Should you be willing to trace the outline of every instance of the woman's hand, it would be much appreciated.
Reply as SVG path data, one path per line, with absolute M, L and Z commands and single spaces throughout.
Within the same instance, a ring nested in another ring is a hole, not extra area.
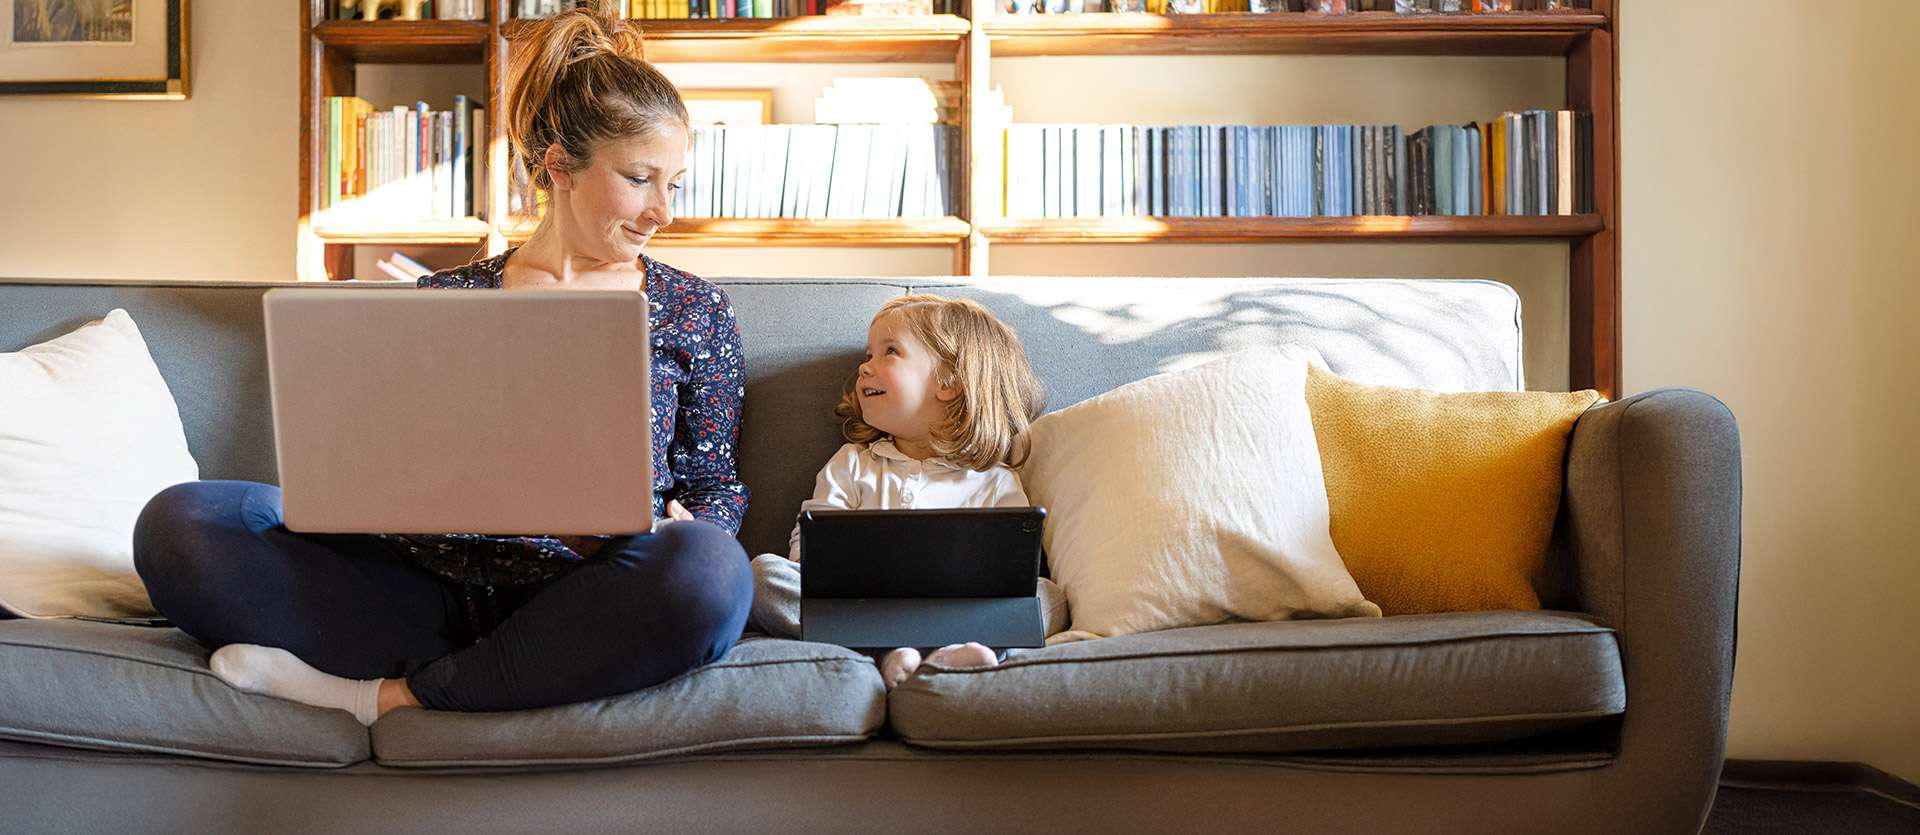
M 563 535 L 554 537 L 576 554 L 582 557 L 592 557 L 611 537 L 600 535 Z
M 670 500 L 666 506 L 666 511 L 670 520 L 677 521 L 692 521 L 696 518 L 677 500 Z

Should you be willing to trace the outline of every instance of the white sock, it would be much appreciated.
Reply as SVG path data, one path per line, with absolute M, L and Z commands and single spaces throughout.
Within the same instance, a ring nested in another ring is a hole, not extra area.
M 238 689 L 262 693 L 311 705 L 348 711 L 364 725 L 371 725 L 378 717 L 378 699 L 380 679 L 354 680 L 331 675 L 315 669 L 286 650 L 248 644 L 230 644 L 220 648 L 211 656 L 210 665 L 216 675 Z

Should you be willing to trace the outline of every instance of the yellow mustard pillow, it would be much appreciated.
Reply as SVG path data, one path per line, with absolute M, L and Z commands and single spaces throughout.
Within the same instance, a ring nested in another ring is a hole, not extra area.
M 1356 383 L 1316 367 L 1310 371 L 1305 392 L 1322 461 L 1331 515 L 1331 538 L 1363 595 L 1389 615 L 1429 612 L 1540 608 L 1535 590 L 1562 492 L 1564 455 L 1571 430 L 1578 416 L 1601 399 L 1596 391 L 1441 393 L 1422 389 Z

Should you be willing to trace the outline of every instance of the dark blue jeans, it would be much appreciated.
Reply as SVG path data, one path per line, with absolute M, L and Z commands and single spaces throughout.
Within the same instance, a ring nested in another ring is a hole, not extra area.
M 582 701 L 644 689 L 722 657 L 740 637 L 753 593 L 750 564 L 740 545 L 722 529 L 704 522 L 680 522 L 634 539 L 617 553 L 587 562 L 539 584 L 497 589 L 491 602 L 498 621 L 490 630 L 470 616 L 468 589 L 417 566 L 389 543 L 372 536 L 298 534 L 283 527 L 279 488 L 250 482 L 204 480 L 162 490 L 144 509 L 135 528 L 134 557 L 156 608 L 182 630 L 210 647 L 243 642 L 286 649 L 323 672 L 355 679 L 404 677 L 416 698 L 427 708 L 462 711 L 516 710 Z

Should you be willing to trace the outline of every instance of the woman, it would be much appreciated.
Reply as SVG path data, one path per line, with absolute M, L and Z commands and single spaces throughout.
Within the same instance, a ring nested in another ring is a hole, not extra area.
M 651 307 L 655 533 L 619 538 L 295 534 L 282 526 L 278 488 L 246 482 L 196 482 L 167 489 L 145 508 L 135 532 L 135 559 L 157 609 L 190 635 L 212 647 L 214 672 L 237 687 L 351 712 L 365 724 L 401 705 L 468 712 L 525 709 L 604 697 L 649 687 L 725 655 L 741 633 L 751 598 L 750 563 L 734 538 L 749 495 L 735 475 L 734 454 L 745 384 L 738 333 L 728 299 L 716 287 L 640 254 L 650 236 L 671 222 L 671 194 L 684 170 L 691 130 L 679 92 L 641 56 L 641 35 L 621 20 L 578 9 L 537 23 L 514 55 L 507 98 L 511 138 L 536 185 L 549 193 L 549 212 L 523 247 L 421 279 L 422 288 L 645 289 Z M 472 431 L 453 417 L 424 431 Z

